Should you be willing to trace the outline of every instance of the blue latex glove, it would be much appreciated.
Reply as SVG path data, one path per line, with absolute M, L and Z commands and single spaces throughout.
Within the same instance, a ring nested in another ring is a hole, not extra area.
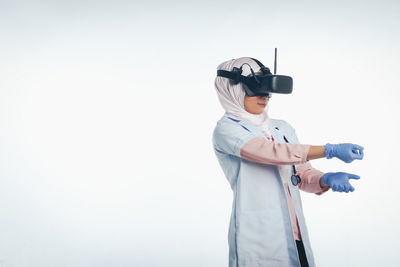
M 363 149 L 364 149 L 362 146 L 354 144 L 349 143 L 335 144 L 331 144 L 327 143 L 325 146 L 325 154 L 327 159 L 329 159 L 333 157 L 336 157 L 347 163 L 349 163 L 356 159 L 360 159 L 359 160 L 363 159 L 364 154 Z
M 357 175 L 343 172 L 338 172 L 334 173 L 332 172 L 328 172 L 330 173 L 325 173 L 321 178 L 323 182 L 331 187 L 333 191 L 342 192 L 346 192 L 347 194 L 350 190 L 352 192 L 354 191 L 354 187 L 349 183 L 349 179 L 359 179 L 361 178 Z

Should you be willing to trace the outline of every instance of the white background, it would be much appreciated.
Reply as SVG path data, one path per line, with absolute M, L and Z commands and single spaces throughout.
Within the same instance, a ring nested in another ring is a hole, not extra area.
M 352 142 L 365 146 L 364 160 L 346 164 L 336 159 L 312 161 L 314 167 L 323 171 L 345 171 L 360 175 L 362 179 L 351 181 L 356 191 L 347 194 L 330 191 L 322 196 L 302 192 L 303 205 L 317 266 L 400 266 L 399 169 L 399 86 L 400 4 L 395 1 L 292 1 L 200 1 L 191 3 L 187 1 L 11 1 L 0 1 L 0 267 L 95 266 L 228 266 L 227 232 L 232 201 L 232 192 L 212 150 L 211 136 L 217 120 L 224 114 L 213 85 L 218 63 L 234 58 L 251 55 L 272 68 L 274 47 L 278 47 L 278 73 L 293 76 L 295 89 L 291 95 L 274 95 L 268 104 L 271 118 L 284 119 L 292 125 L 302 143 L 317 145 L 328 143 Z

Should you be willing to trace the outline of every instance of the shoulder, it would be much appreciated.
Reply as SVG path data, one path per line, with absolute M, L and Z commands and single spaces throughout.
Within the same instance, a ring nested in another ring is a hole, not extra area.
M 217 136 L 227 136 L 227 135 L 240 137 L 244 135 L 248 135 L 250 133 L 249 129 L 244 126 L 243 125 L 240 120 L 231 116 L 224 115 L 223 117 L 218 120 L 214 129 L 213 134 L 214 138 Z
M 246 129 L 241 122 L 241 120 L 240 119 L 230 115 L 224 114 L 217 122 L 215 127 L 214 132 L 217 131 L 235 130 L 246 130 Z
M 260 135 L 254 127 L 246 122 L 237 118 L 233 116 L 229 116 L 224 115 L 217 123 L 213 132 L 212 140 L 215 148 L 230 154 L 239 155 L 239 151 L 241 146 L 249 140 Z

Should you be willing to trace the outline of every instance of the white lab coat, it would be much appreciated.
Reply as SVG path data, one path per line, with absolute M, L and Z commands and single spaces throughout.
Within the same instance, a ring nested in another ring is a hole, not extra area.
M 288 203 L 283 182 L 287 180 L 297 219 L 308 262 L 310 267 L 315 266 L 314 260 L 302 207 L 298 186 L 293 186 L 290 177 L 292 173 L 291 165 L 285 165 L 287 177 L 282 177 L 277 165 L 260 164 L 240 158 L 240 147 L 253 137 L 264 136 L 260 130 L 250 122 L 226 113 L 218 122 L 213 133 L 213 146 L 221 167 L 233 190 L 233 203 L 228 236 L 229 250 L 229 267 L 269 267 L 300 266 L 290 215 Z M 270 126 L 275 142 L 285 143 L 283 136 L 284 134 L 290 143 L 299 143 L 295 131 L 289 124 L 282 120 L 270 119 Z

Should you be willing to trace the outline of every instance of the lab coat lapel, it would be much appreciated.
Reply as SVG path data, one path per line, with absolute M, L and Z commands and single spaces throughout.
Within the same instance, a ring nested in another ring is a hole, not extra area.
M 276 127 L 271 121 L 270 119 L 270 127 L 272 134 L 273 137 L 275 142 L 280 143 L 281 143 L 285 140 L 283 140 L 283 136 L 280 132 L 280 128 L 276 129 Z
M 286 165 L 280 167 L 281 176 L 286 176 L 281 178 L 284 179 L 282 180 L 288 183 L 288 187 L 290 195 L 293 196 L 293 190 L 296 190 L 296 188 L 293 184 L 291 180 L 291 177 L 293 173 L 292 166 L 293 165 Z M 283 132 L 281 128 L 276 129 L 274 126 L 274 135 L 275 133 L 274 140 L 276 135 L 276 137 L 279 143 L 286 143 L 286 142 L 283 137 L 284 135 L 290 144 L 291 142 L 291 137 L 289 137 L 289 134 L 291 133 L 287 133 Z

